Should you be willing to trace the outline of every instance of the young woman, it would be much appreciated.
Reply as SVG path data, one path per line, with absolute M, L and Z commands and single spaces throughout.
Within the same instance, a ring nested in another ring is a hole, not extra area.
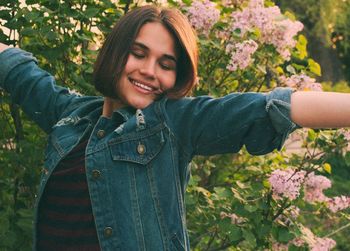
M 196 38 L 186 18 L 179 12 L 173 9 L 161 9 L 147 5 L 132 11 L 120 19 L 102 47 L 95 65 L 94 84 L 104 97 L 83 97 L 72 94 L 65 88 L 56 86 L 53 77 L 37 67 L 35 59 L 32 54 L 0 44 L 0 87 L 10 93 L 13 101 L 21 105 L 23 110 L 49 135 L 43 176 L 41 180 L 35 219 L 34 250 L 186 250 L 190 250 L 185 218 L 184 195 L 189 176 L 188 164 L 195 155 L 209 155 L 239 151 L 244 144 L 251 154 L 264 154 L 281 147 L 288 134 L 299 126 L 316 127 L 341 127 L 350 125 L 350 95 L 333 93 L 293 92 L 289 89 L 277 89 L 268 94 L 254 93 L 234 93 L 218 99 L 207 97 L 184 98 L 195 84 L 197 65 Z

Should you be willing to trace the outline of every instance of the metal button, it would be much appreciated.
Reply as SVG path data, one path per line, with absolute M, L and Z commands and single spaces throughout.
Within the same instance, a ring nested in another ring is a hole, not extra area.
M 97 135 L 97 137 L 101 139 L 102 138 L 105 136 L 105 131 L 103 130 L 98 130 Z
M 105 237 L 110 237 L 113 233 L 113 229 L 111 227 L 107 227 L 104 229 L 104 233 Z
M 92 176 L 95 180 L 96 179 L 100 178 L 101 174 L 101 172 L 100 171 L 95 169 L 95 170 L 92 171 Z
M 139 143 L 137 147 L 137 152 L 142 155 L 146 152 L 146 148 L 145 145 L 144 145 L 140 143 Z

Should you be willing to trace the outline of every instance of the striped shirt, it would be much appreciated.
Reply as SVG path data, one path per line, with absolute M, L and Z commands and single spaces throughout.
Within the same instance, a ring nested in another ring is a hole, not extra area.
M 38 250 L 41 251 L 100 251 L 91 205 L 85 171 L 85 149 L 88 141 L 84 141 L 74 148 L 59 164 L 51 176 L 45 189 L 39 208 L 38 231 Z

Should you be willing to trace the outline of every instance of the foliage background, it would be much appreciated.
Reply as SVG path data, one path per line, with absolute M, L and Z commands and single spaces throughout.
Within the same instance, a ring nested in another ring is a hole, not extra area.
M 336 250 L 349 250 L 348 237 L 350 233 L 348 228 L 350 219 L 347 211 L 336 215 L 329 212 L 322 204 L 310 205 L 299 199 L 293 202 L 273 200 L 267 178 L 271 171 L 278 168 L 292 167 L 310 170 L 316 169 L 334 181 L 334 185 L 329 195 L 349 194 L 350 156 L 344 147 L 347 143 L 340 133 L 332 131 L 311 131 L 302 138 L 303 155 L 292 154 L 285 151 L 277 152 L 261 157 L 252 157 L 243 150 L 239 154 L 196 158 L 192 164 L 192 175 L 186 200 L 188 224 L 192 249 L 197 250 L 235 250 L 272 249 L 275 243 L 284 244 L 304 234 L 301 225 L 310 227 L 316 235 L 333 237 L 337 242 Z M 59 85 L 63 85 L 87 95 L 97 95 L 91 84 L 92 65 L 96 56 L 96 50 L 105 36 L 119 17 L 141 3 L 127 0 L 116 1 L 104 0 L 95 1 L 89 0 L 27 0 L 25 5 L 19 1 L 0 0 L 0 41 L 20 47 L 31 52 L 38 58 L 40 66 L 55 76 Z M 36 191 L 42 167 L 46 135 L 24 115 L 17 105 L 12 104 L 7 94 L 0 90 L 0 188 L 0 250 L 30 250 L 31 243 L 32 217 Z M 224 42 L 217 37 L 214 31 L 207 36 L 199 35 L 201 54 L 199 71 L 200 83 L 193 95 L 207 94 L 218 96 L 235 91 L 264 91 L 278 86 L 277 75 L 291 75 L 294 71 L 307 73 L 322 80 L 318 64 L 311 59 L 319 54 L 311 49 L 311 56 L 307 56 L 307 40 L 299 35 L 297 48 L 293 53 L 292 60 L 287 62 L 281 59 L 272 46 L 262 46 L 252 66 L 246 70 L 231 73 L 225 70 L 229 58 L 225 53 Z M 329 82 L 323 86 L 326 90 L 350 91 L 345 80 L 350 80 L 349 71 L 350 64 L 349 39 L 350 8 L 348 1 L 304 0 L 300 1 L 276 1 L 283 11 L 292 11 L 306 26 L 304 33 L 311 45 L 321 42 L 320 50 L 327 54 L 330 50 L 333 58 L 344 70 L 324 78 Z M 233 224 L 229 218 L 222 217 L 222 213 L 235 213 L 246 220 L 242 223 Z M 217 0 L 222 16 L 240 8 L 239 3 L 228 9 Z M 292 205 L 301 208 L 301 215 L 295 220 L 287 211 Z M 343 5 L 335 15 L 329 15 L 335 3 Z M 228 26 L 224 20 L 215 25 L 215 29 L 221 30 Z M 325 162 L 332 166 L 332 174 L 325 172 L 322 168 Z M 304 250 L 308 248 L 292 246 L 291 250 Z M 185 10 L 192 2 L 188 0 L 182 6 Z M 170 5 L 180 7 L 178 2 L 168 1 Z M 286 222 L 280 220 L 279 216 L 288 217 Z M 266 5 L 274 5 L 272 1 L 266 1 Z M 344 81 L 337 84 L 331 81 Z M 260 35 L 256 32 L 252 37 Z

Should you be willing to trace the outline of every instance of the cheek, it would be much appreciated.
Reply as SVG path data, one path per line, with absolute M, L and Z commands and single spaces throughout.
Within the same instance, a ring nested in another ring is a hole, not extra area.
M 130 61 L 130 57 L 129 55 L 127 62 L 126 60 L 126 64 L 125 64 L 123 72 L 122 72 L 124 76 L 128 71 L 130 71 L 130 67 L 131 69 L 133 64 L 132 61 L 131 59 Z
M 130 56 L 128 56 L 128 58 L 124 68 L 123 73 L 126 74 L 129 72 L 133 69 L 135 64 L 133 58 Z
M 163 88 L 166 89 L 170 89 L 174 87 L 175 86 L 176 78 L 176 73 L 166 73 L 168 74 L 164 74 L 162 78 Z

